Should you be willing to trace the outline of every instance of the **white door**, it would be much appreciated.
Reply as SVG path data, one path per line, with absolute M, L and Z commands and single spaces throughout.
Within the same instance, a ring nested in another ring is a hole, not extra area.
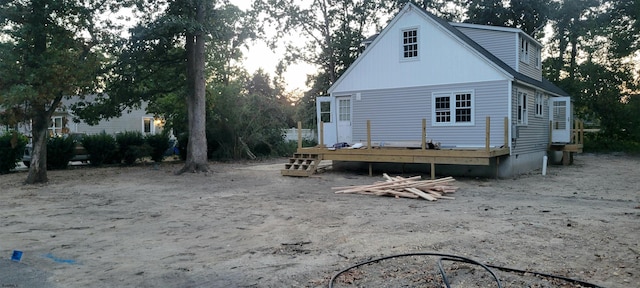
M 570 97 L 552 97 L 550 103 L 550 107 L 552 126 L 551 139 L 553 143 L 570 143 L 571 135 L 571 106 Z
M 332 97 L 316 97 L 317 111 L 317 121 L 318 125 L 317 129 L 318 133 L 324 133 L 322 138 L 324 146 L 331 146 L 337 142 L 337 129 L 334 112 L 334 107 L 335 103 L 332 101 L 336 99 Z M 317 140 L 320 141 L 320 134 Z
M 345 142 L 351 144 L 352 138 L 351 114 L 352 110 L 351 103 L 351 96 L 342 97 L 336 97 L 336 101 L 338 108 L 338 115 L 337 128 L 338 142 Z

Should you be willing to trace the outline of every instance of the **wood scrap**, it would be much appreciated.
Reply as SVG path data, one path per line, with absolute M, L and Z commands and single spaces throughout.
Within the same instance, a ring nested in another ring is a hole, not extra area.
M 348 193 L 370 195 L 399 197 L 416 199 L 421 198 L 430 201 L 436 201 L 439 199 L 445 199 L 452 200 L 456 198 L 444 195 L 455 192 L 460 188 L 449 184 L 455 180 L 452 176 L 434 180 L 421 180 L 421 176 L 417 176 L 406 178 L 400 176 L 392 177 L 385 173 L 383 175 L 385 182 L 379 182 L 369 185 L 338 187 L 332 187 L 336 194 Z

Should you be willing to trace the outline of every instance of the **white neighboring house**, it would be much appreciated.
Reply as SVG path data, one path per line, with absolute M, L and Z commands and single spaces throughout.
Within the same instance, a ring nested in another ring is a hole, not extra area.
M 502 178 L 540 168 L 549 143 L 570 143 L 572 112 L 570 97 L 567 93 L 542 77 L 541 44 L 521 30 L 513 28 L 447 22 L 409 2 L 376 37 L 365 40 L 366 49 L 329 89 L 329 96 L 317 98 L 317 120 L 324 123 L 324 143 L 329 145 L 340 142 L 354 143 L 367 141 L 367 121 L 370 120 L 372 142 L 383 142 L 420 140 L 423 119 L 427 119 L 427 138 L 441 143 L 442 147 L 459 148 L 485 147 L 487 115 L 491 118 L 489 147 L 505 146 L 506 130 L 510 155 L 500 161 L 497 174 Z M 507 117 L 508 128 L 503 124 Z

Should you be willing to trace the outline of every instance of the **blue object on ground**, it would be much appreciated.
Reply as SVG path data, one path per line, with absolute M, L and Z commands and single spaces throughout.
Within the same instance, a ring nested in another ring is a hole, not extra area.
M 23 255 L 23 252 L 18 250 L 14 250 L 12 254 L 11 260 L 19 262 L 21 259 Z

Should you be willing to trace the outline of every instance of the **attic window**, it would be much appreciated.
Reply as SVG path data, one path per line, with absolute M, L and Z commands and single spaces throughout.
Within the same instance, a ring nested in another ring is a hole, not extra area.
M 412 28 L 414 29 L 402 30 L 403 52 L 403 59 L 414 59 L 418 57 L 418 39 L 417 28 Z
M 525 63 L 529 63 L 529 43 L 526 39 L 522 38 L 521 37 L 520 44 L 520 61 Z

